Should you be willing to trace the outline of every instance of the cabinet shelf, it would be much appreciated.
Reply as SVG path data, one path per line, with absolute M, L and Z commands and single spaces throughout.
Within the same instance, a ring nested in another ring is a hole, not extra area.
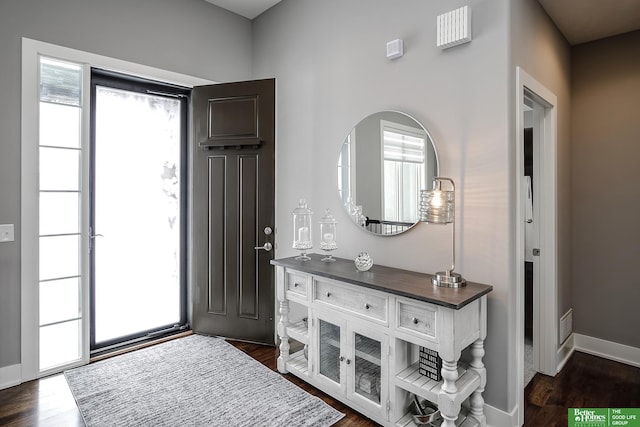
M 288 371 L 298 376 L 307 377 L 309 376 L 308 363 L 307 359 L 304 356 L 304 352 L 302 350 L 290 355 L 286 365 Z
M 359 349 L 355 349 L 355 356 L 379 366 L 381 365 L 380 352 L 379 347 L 371 346 L 374 351 L 371 353 L 366 352 Z M 340 344 L 338 340 L 330 338 L 323 338 L 324 342 L 336 348 L 340 349 Z
M 419 363 L 416 362 L 396 375 L 395 382 L 397 386 L 409 392 L 417 395 L 434 403 L 438 403 L 438 397 L 442 394 L 446 396 L 449 394 L 441 392 L 441 386 L 444 381 L 435 381 L 419 373 Z M 451 396 L 452 400 L 460 402 L 464 400 L 472 394 L 481 383 L 480 375 L 472 369 L 468 369 L 467 365 L 463 364 L 459 364 L 458 369 L 458 379 L 456 382 L 457 393 Z
M 468 415 L 468 411 L 466 408 L 462 408 L 455 423 L 456 427 L 479 427 L 480 423 L 474 418 Z M 413 420 L 412 413 L 407 413 L 399 420 L 394 424 L 398 427 L 419 427 Z M 431 424 L 432 427 L 437 427 L 441 426 L 443 420 L 444 419 L 440 418 L 432 423 Z
M 300 320 L 300 321 L 293 323 L 289 324 L 286 328 L 287 333 L 288 337 L 293 339 L 304 344 L 308 344 L 308 328 L 304 321 Z

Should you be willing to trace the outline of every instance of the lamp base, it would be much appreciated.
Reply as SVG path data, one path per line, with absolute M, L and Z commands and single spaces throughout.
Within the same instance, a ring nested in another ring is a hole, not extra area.
M 432 279 L 432 284 L 438 286 L 444 287 L 457 288 L 466 286 L 466 281 L 459 273 L 449 272 L 437 272 Z

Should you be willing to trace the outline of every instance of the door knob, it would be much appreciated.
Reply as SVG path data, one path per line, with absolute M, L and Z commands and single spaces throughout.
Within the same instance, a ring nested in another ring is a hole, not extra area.
M 270 242 L 266 242 L 263 246 L 257 246 L 253 248 L 256 250 L 263 250 L 267 251 L 267 252 L 272 250 L 273 246 Z

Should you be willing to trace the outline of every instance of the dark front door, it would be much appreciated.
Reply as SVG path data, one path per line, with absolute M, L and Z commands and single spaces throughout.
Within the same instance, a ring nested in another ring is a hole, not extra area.
M 193 183 L 193 260 L 194 264 L 193 327 L 194 332 L 274 345 L 274 294 L 273 271 L 269 261 L 273 258 L 274 197 L 275 130 L 275 79 L 195 87 L 192 96 L 194 132 Z

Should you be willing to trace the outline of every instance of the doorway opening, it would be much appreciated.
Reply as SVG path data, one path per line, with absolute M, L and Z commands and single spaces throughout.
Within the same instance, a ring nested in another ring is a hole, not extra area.
M 91 78 L 90 235 L 90 350 L 93 355 L 187 329 L 186 249 L 187 185 L 187 111 L 188 89 L 93 69 Z
M 524 333 L 524 387 L 528 384 L 536 373 L 540 371 L 540 264 L 539 260 L 540 248 L 540 238 L 539 234 L 541 225 L 539 207 L 539 199 L 541 192 L 539 187 L 540 173 L 540 153 L 541 135 L 544 129 L 544 106 L 535 101 L 535 97 L 525 89 L 524 106 L 523 154 L 524 176 L 519 176 L 522 180 L 522 190 L 524 201 Z
M 557 287 L 557 177 L 556 164 L 557 142 L 557 97 L 518 66 L 516 73 L 516 200 L 516 255 L 515 260 L 516 284 L 516 362 L 518 382 L 516 388 L 520 410 L 519 415 L 520 426 L 524 421 L 524 388 L 530 378 L 537 372 L 552 376 L 557 373 L 558 328 Z
M 21 131 L 20 297 L 20 320 L 21 362 L 17 382 L 28 381 L 88 363 L 90 359 L 90 300 L 89 230 L 90 114 L 91 70 L 96 69 L 118 71 L 129 76 L 140 76 L 186 88 L 215 83 L 208 80 L 42 42 L 22 38 Z

